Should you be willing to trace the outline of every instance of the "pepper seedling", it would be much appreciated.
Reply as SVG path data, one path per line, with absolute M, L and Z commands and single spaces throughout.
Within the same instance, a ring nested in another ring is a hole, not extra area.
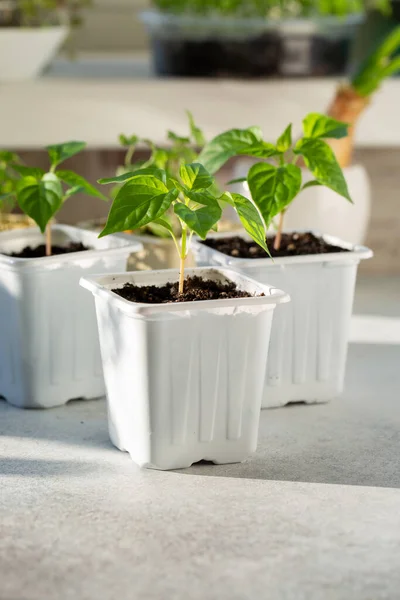
M 62 170 L 58 168 L 64 161 L 79 153 L 85 149 L 87 143 L 78 141 L 73 141 L 46 147 L 50 162 L 50 166 L 47 172 L 40 168 L 30 167 L 19 164 L 12 163 L 12 169 L 21 176 L 14 189 L 9 194 L 10 198 L 16 201 L 23 212 L 35 221 L 42 233 L 46 233 L 46 256 L 51 256 L 51 220 L 61 208 L 64 202 L 74 194 L 82 192 L 92 196 L 107 200 L 105 196 L 81 176 L 70 170 Z
M 351 202 L 345 178 L 332 150 L 323 139 L 330 138 L 339 139 L 348 136 L 348 124 L 316 113 L 311 113 L 303 121 L 303 137 L 294 142 L 292 136 L 292 125 L 288 126 L 275 144 L 264 141 L 261 130 L 257 127 L 251 127 L 247 129 L 233 129 L 218 136 L 207 144 L 198 159 L 210 173 L 215 173 L 232 157 L 241 155 L 260 158 L 265 160 L 252 166 L 247 177 L 229 183 L 243 182 L 247 180 L 252 199 L 263 217 L 267 230 L 276 216 L 280 215 L 278 230 L 274 242 L 274 249 L 279 250 L 281 242 L 285 211 L 302 190 L 312 186 L 326 186 Z M 296 164 L 301 158 L 315 179 L 304 184 L 302 169 Z
M 116 176 L 111 178 L 99 180 L 104 184 L 115 184 L 111 195 L 115 197 L 119 190 L 122 183 L 126 182 L 139 169 L 155 168 L 165 170 L 169 178 L 178 178 L 181 165 L 196 162 L 199 150 L 205 146 L 205 138 L 202 131 L 195 121 L 191 112 L 186 111 L 189 128 L 188 136 L 181 136 L 171 131 L 167 132 L 168 147 L 160 147 L 151 140 L 134 135 L 128 136 L 122 133 L 119 137 L 119 142 L 126 150 L 124 164 L 118 168 Z M 156 223 L 150 223 L 142 229 L 142 233 L 149 232 L 158 237 L 169 237 L 168 231 Z M 151 153 L 148 160 L 135 160 L 135 156 L 139 143 L 150 148 Z M 170 209 L 169 214 L 170 221 L 176 235 L 179 235 L 180 228 L 177 218 Z
M 209 232 L 216 229 L 222 215 L 221 202 L 227 202 L 235 209 L 244 227 L 255 242 L 268 252 L 265 239 L 266 233 L 263 221 L 258 211 L 252 202 L 240 194 L 226 193 L 221 195 L 217 190 L 213 176 L 199 162 L 180 165 L 179 177 L 171 179 L 165 169 L 160 169 L 154 166 L 145 167 L 133 173 L 120 189 L 111 207 L 106 226 L 99 236 L 140 228 L 152 223 L 159 225 L 167 231 L 174 241 L 180 260 L 179 294 L 183 294 L 185 264 L 193 234 L 197 234 L 203 241 Z M 175 234 L 168 213 L 172 209 L 180 226 L 180 235 Z

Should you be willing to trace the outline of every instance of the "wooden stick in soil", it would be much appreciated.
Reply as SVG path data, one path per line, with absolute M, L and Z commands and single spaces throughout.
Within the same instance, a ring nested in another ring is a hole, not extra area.
M 51 228 L 51 224 L 49 223 L 46 227 L 46 232 L 45 230 L 46 238 L 46 256 L 51 256 L 52 254 L 52 245 Z
M 282 237 L 283 225 L 284 221 L 285 211 L 282 211 L 280 214 L 278 228 L 277 234 L 276 234 L 274 242 L 274 249 L 275 251 L 279 251 L 280 249 Z

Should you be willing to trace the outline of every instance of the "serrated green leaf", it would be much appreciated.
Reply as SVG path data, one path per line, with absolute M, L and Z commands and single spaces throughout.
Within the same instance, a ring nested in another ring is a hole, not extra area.
M 81 191 L 91 196 L 99 198 L 103 200 L 108 201 L 108 200 L 104 195 L 81 176 L 77 174 L 72 171 L 64 170 L 59 170 L 55 172 L 59 179 L 73 188 L 79 187 Z
M 220 219 L 222 214 L 222 210 L 219 206 L 218 203 L 212 206 L 208 206 L 195 210 L 193 210 L 181 203 L 177 203 L 174 207 L 175 214 L 187 225 L 190 230 L 195 232 L 201 239 L 205 239 L 210 230 L 217 224 Z
M 190 190 L 194 190 L 207 189 L 213 184 L 214 179 L 207 171 L 202 164 L 198 163 L 194 163 L 190 164 L 185 164 L 181 165 L 180 172 L 180 177 L 185 186 Z
M 352 202 L 349 193 L 346 181 L 333 151 L 328 144 L 321 139 L 302 138 L 296 145 L 294 152 L 302 156 L 307 167 L 311 172 L 317 181 L 336 192 L 351 202 Z
M 62 144 L 52 145 L 47 147 L 47 149 L 52 167 L 57 167 L 59 164 L 84 150 L 86 147 L 86 142 L 76 141 L 71 141 Z
M 127 182 L 119 191 L 112 205 L 105 228 L 101 233 L 99 237 L 112 233 L 138 229 L 159 218 L 167 211 L 171 204 L 177 197 L 179 193 L 176 189 L 169 190 L 163 182 L 150 175 L 144 175 L 139 177 L 135 177 Z
M 45 174 L 45 170 L 38 168 L 32 168 L 17 164 L 13 165 L 15 164 L 11 165 L 12 169 L 24 177 L 33 177 L 38 180 L 42 179 L 42 178 Z
M 340 139 L 348 136 L 348 124 L 326 116 L 316 113 L 310 113 L 303 121 L 303 130 L 306 138 L 331 138 Z
M 290 149 L 292 145 L 292 125 L 290 124 L 285 130 L 283 134 L 278 138 L 277 144 L 277 148 L 280 152 L 284 153 Z
M 322 185 L 322 183 L 316 180 L 313 180 L 308 182 L 303 185 L 302 190 L 313 187 L 320 186 Z
M 291 164 L 278 167 L 265 163 L 258 163 L 251 168 L 248 175 L 248 182 L 251 194 L 254 202 L 260 211 L 267 227 L 270 225 L 272 219 L 286 208 L 297 195 L 300 191 L 302 178 L 301 169 L 296 166 Z
M 63 195 L 61 182 L 55 174 L 47 173 L 39 182 L 33 177 L 25 177 L 19 182 L 17 195 L 18 203 L 23 212 L 34 220 L 37 224 L 43 233 L 48 223 L 61 207 L 63 200 Z
M 206 141 L 204 135 L 202 131 L 196 124 L 193 115 L 190 111 L 186 111 L 187 117 L 188 115 L 189 125 L 190 129 L 193 140 L 197 146 L 202 147 L 205 145 Z
M 103 185 L 110 184 L 119 184 L 124 183 L 133 178 L 142 176 L 147 175 L 152 175 L 164 183 L 166 183 L 166 175 L 165 171 L 154 166 L 150 166 L 148 167 L 142 168 L 109 178 L 106 178 L 98 180 L 98 183 Z
M 251 200 L 239 194 L 233 193 L 231 194 L 227 193 L 223 196 L 230 196 L 231 202 L 230 202 L 235 208 L 240 220 L 246 231 L 256 243 L 266 251 L 270 255 L 268 247 L 266 243 L 266 231 L 264 222 L 257 209 Z
M 214 174 L 231 158 L 238 155 L 253 156 L 267 158 L 279 154 L 279 152 L 275 146 L 262 141 L 255 132 L 254 128 L 244 129 L 233 129 L 221 134 L 208 143 L 200 154 L 198 160 L 206 169 L 209 173 Z

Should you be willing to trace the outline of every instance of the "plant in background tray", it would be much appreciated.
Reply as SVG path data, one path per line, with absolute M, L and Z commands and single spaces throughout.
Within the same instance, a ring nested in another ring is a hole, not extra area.
M 85 149 L 87 143 L 78 141 L 73 141 L 46 147 L 49 156 L 50 166 L 47 172 L 40 168 L 27 166 L 20 164 L 6 153 L 7 158 L 12 158 L 7 164 L 7 175 L 9 179 L 5 182 L 9 189 L 4 192 L 2 199 L 3 203 L 16 203 L 25 214 L 35 221 L 42 233 L 46 232 L 46 255 L 50 257 L 52 244 L 51 237 L 51 221 L 68 198 L 80 192 L 106 200 L 105 196 L 81 176 L 73 171 L 59 168 L 62 163 Z M 19 175 L 18 179 L 14 179 L 13 172 Z

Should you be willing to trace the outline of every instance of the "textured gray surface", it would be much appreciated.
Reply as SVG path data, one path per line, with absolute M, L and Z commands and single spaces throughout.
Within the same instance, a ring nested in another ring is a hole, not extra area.
M 342 399 L 325 406 L 298 406 L 262 412 L 260 445 L 257 454 L 241 465 L 219 466 L 199 465 L 185 471 L 170 473 L 138 471 L 127 455 L 114 450 L 108 440 L 104 401 L 72 403 L 64 408 L 47 411 L 21 411 L 0 402 L 0 486 L 0 600 L 112 600 L 119 599 L 268 600 L 358 600 L 399 599 L 400 582 L 400 489 L 399 460 L 400 443 L 399 376 L 400 346 L 360 346 L 351 347 L 346 392 Z
M 167 473 L 138 470 L 127 455 L 114 450 L 107 437 L 105 401 L 75 402 L 63 408 L 46 411 L 21 411 L 0 401 L 0 600 L 370 600 L 398 600 L 400 596 L 400 345 L 352 345 L 350 349 L 345 393 L 340 400 L 321 406 L 296 406 L 262 412 L 259 450 L 243 464 L 223 466 L 197 465 L 184 471 Z M 400 316 L 398 285 L 394 280 L 359 280 L 356 308 L 360 312 Z

